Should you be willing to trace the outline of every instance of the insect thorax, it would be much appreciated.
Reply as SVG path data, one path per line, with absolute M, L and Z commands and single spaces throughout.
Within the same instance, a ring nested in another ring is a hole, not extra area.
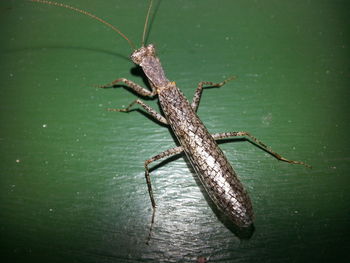
M 170 82 L 169 81 L 166 77 L 164 71 L 162 67 L 159 59 L 156 55 L 155 48 L 153 44 L 149 44 L 148 46 L 139 48 L 132 53 L 131 58 L 134 63 L 141 66 L 144 72 L 148 78 L 156 88 L 161 88 L 166 86 Z

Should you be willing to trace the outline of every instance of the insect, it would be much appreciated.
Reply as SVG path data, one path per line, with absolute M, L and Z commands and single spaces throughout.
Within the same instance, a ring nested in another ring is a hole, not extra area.
M 222 139 L 243 136 L 279 160 L 294 164 L 300 164 L 310 167 L 303 162 L 293 161 L 285 158 L 273 151 L 258 139 L 247 132 L 229 132 L 210 134 L 202 122 L 196 114 L 203 90 L 206 86 L 221 87 L 234 78 L 227 79 L 219 83 L 204 81 L 199 83 L 191 103 L 188 101 L 173 81 L 168 81 L 153 44 L 145 45 L 145 38 L 150 14 L 152 7 L 152 0 L 149 5 L 145 21 L 141 47 L 137 50 L 134 44 L 118 29 L 100 18 L 86 11 L 64 4 L 42 0 L 29 0 L 37 2 L 62 7 L 81 13 L 99 21 L 114 30 L 127 41 L 134 51 L 131 55 L 131 59 L 135 64 L 140 66 L 147 77 L 151 90 L 145 88 L 125 78 L 120 78 L 103 87 L 111 86 L 122 83 L 139 95 L 152 98 L 157 96 L 164 116 L 156 111 L 139 99 L 135 100 L 127 107 L 123 109 L 108 109 L 111 111 L 130 112 L 134 105 L 138 104 L 159 122 L 170 126 L 178 141 L 179 146 L 167 150 L 145 161 L 145 176 L 149 194 L 154 213 L 156 206 L 151 183 L 149 169 L 150 164 L 163 158 L 178 154 L 185 153 L 209 196 L 220 210 L 231 219 L 234 224 L 241 228 L 249 227 L 253 222 L 253 212 L 251 200 L 238 178 L 236 173 L 220 148 L 216 141 Z

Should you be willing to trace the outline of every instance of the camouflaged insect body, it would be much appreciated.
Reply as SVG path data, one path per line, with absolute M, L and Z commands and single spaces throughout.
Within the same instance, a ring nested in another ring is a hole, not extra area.
M 135 51 L 131 57 L 134 62 L 142 67 L 149 80 L 151 85 L 157 92 L 160 104 L 164 113 L 165 118 L 175 134 L 186 155 L 191 163 L 209 195 L 216 205 L 239 226 L 249 226 L 252 222 L 253 214 L 251 202 L 249 197 L 244 189 L 232 167 L 212 136 L 207 130 L 195 112 L 186 98 L 176 86 L 174 82 L 170 82 L 166 77 L 159 60 L 156 56 L 153 45 L 150 45 Z
M 164 113 L 172 129 L 191 163 L 209 195 L 216 205 L 239 226 L 247 226 L 251 224 L 253 215 L 252 207 L 250 199 L 236 175 L 232 167 L 226 158 L 224 154 L 192 108 L 187 100 L 177 87 L 173 86 L 163 90 L 158 94 L 160 103 Z

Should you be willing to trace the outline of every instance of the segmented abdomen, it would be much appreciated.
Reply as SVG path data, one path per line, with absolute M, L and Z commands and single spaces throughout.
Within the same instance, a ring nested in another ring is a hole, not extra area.
M 249 226 L 252 222 L 253 218 L 253 212 L 250 199 L 243 187 L 232 167 L 215 141 L 191 107 L 187 100 L 177 87 L 173 87 L 162 90 L 159 96 L 159 100 L 164 113 L 178 140 L 209 195 L 216 205 L 228 216 L 233 220 L 235 224 L 241 227 Z

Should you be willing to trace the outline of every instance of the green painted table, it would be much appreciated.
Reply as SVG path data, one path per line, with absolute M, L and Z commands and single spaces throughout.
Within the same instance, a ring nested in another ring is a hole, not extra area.
M 219 89 L 205 90 L 198 113 L 211 132 L 236 131 L 249 131 L 287 158 L 305 161 L 313 165 L 311 169 L 279 162 L 253 145 L 240 140 L 222 144 L 222 148 L 236 169 L 252 198 L 256 216 L 255 231 L 250 239 L 240 239 L 225 226 L 213 211 L 186 160 L 182 157 L 159 165 L 152 173 L 155 196 L 158 206 L 152 238 L 149 245 L 145 245 L 151 218 L 151 207 L 144 178 L 143 163 L 147 158 L 176 145 L 168 129 L 136 112 L 128 114 L 107 112 L 105 108 L 126 105 L 136 97 L 125 89 L 95 89 L 93 84 L 104 84 L 122 76 L 143 83 L 127 57 L 131 52 L 125 40 L 95 21 L 67 10 L 18 0 L 0 2 L 1 63 L 0 198 L 0 213 L 1 255 L 8 262 L 194 262 L 198 256 L 210 257 L 210 262 L 349 262 L 350 228 L 349 160 L 349 28 L 348 1 L 315 0 L 307 1 L 261 1 L 165 0 L 158 4 L 148 40 L 156 45 L 169 79 L 175 80 L 187 97 L 191 98 L 199 80 L 219 81 L 234 74 L 239 78 Z M 140 43 L 147 1 L 96 1 L 66 0 L 65 3 L 89 10 L 114 24 L 136 43 Z M 147 100 L 148 104 L 158 109 L 157 101 Z

